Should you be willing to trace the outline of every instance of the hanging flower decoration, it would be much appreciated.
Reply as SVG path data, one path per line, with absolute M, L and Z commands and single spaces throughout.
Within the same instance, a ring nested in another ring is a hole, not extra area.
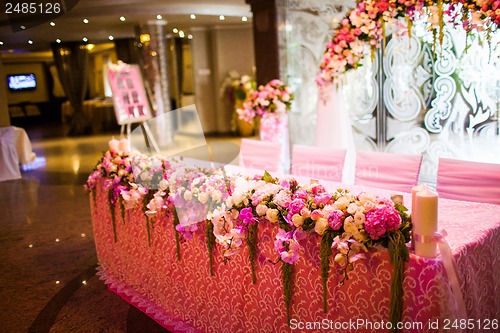
M 264 86 L 261 85 L 249 95 L 247 100 L 243 103 L 243 107 L 237 110 L 240 119 L 244 120 L 252 124 L 255 118 L 260 118 L 269 113 L 284 113 L 289 110 L 291 106 L 291 101 L 295 98 L 291 91 L 290 87 L 278 79 L 274 79 Z
M 500 0 L 494 0 L 396 0 L 364 0 L 357 2 L 357 7 L 347 12 L 346 17 L 342 19 L 334 31 L 332 39 L 327 45 L 320 66 L 320 71 L 316 78 L 317 85 L 321 86 L 341 80 L 347 70 L 358 68 L 366 53 L 366 46 L 370 46 L 373 56 L 376 48 L 380 47 L 385 37 L 387 27 L 395 23 L 398 18 L 403 17 L 407 19 L 409 33 L 411 33 L 411 25 L 417 13 L 428 17 L 430 29 L 434 30 L 435 41 L 437 37 L 441 45 L 443 40 L 445 15 L 449 21 L 454 22 L 461 12 L 462 24 L 466 31 L 477 30 L 483 30 L 494 31 L 500 23 Z
M 276 229 L 274 244 L 276 257 L 281 264 L 284 298 L 287 314 L 289 319 L 292 299 L 293 267 L 303 253 L 303 241 L 312 234 L 321 236 L 320 251 L 321 274 L 323 287 L 324 309 L 326 313 L 327 285 L 331 266 L 335 266 L 341 277 L 341 284 L 349 279 L 349 273 L 357 261 L 364 259 L 367 250 L 377 248 L 388 248 L 395 271 L 391 291 L 391 323 L 401 319 L 402 303 L 403 264 L 409 256 L 406 244 L 410 239 L 411 222 L 404 207 L 389 200 L 366 193 L 356 195 L 344 188 L 330 193 L 320 184 L 299 184 L 295 179 L 277 179 L 266 173 L 251 178 L 238 175 L 227 175 L 221 170 L 209 170 L 199 167 L 189 166 L 183 161 L 167 160 L 161 157 L 119 153 L 112 150 L 105 153 L 88 179 L 86 188 L 94 193 L 100 182 L 107 191 L 115 240 L 117 242 L 114 215 L 114 207 L 118 202 L 122 203 L 123 210 L 142 209 L 146 217 L 146 229 L 150 246 L 153 238 L 153 222 L 160 211 L 166 211 L 165 216 L 171 220 L 175 231 L 177 258 L 181 261 L 179 240 L 188 241 L 204 222 L 206 228 L 207 248 L 209 253 L 210 271 L 212 276 L 212 252 L 215 245 L 221 246 L 224 262 L 239 254 L 241 246 L 247 245 L 253 284 L 256 283 L 255 263 L 258 251 L 258 225 L 265 223 Z

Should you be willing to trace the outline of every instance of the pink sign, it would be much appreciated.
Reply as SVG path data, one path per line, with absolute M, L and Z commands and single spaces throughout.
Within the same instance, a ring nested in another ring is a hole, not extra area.
M 115 113 L 118 124 L 122 125 L 127 124 L 141 122 L 151 119 L 152 115 L 149 105 L 141 73 L 138 65 L 120 64 L 109 69 L 108 72 L 109 81 L 112 89 Z

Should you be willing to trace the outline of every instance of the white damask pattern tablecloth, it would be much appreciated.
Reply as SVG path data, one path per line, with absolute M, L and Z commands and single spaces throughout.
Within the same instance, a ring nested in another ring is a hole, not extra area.
M 317 322 L 327 329 L 323 332 L 389 332 L 383 329 L 375 330 L 372 325 L 388 322 L 392 271 L 387 251 L 372 251 L 365 260 L 356 262 L 345 285 L 339 285 L 338 277 L 332 268 L 328 289 L 328 313 L 323 313 L 321 277 L 319 262 L 319 237 L 309 237 L 304 245 L 305 252 L 294 266 L 293 299 L 291 314 L 291 325 L 287 325 L 281 277 L 281 263 L 275 264 L 277 256 L 273 247 L 275 229 L 264 223 L 259 225 L 257 284 L 252 284 L 246 246 L 225 265 L 217 245 L 214 251 L 214 276 L 210 276 L 208 255 L 203 227 L 192 238 L 181 243 L 181 262 L 176 259 L 176 247 L 172 215 L 168 210 L 157 216 L 151 231 L 151 246 L 148 245 L 146 219 L 140 209 L 128 211 L 123 222 L 118 204 L 115 211 L 117 241 L 115 244 L 107 194 L 101 183 L 98 187 L 96 200 L 91 199 L 92 217 L 101 278 L 108 284 L 109 288 L 142 310 L 171 331 L 208 332 L 315 332 L 319 330 L 298 329 L 307 322 Z M 457 265 L 457 273 L 464 297 L 468 318 L 474 319 L 474 327 L 467 332 L 486 332 L 484 324 L 500 317 L 500 206 L 440 199 L 439 204 L 439 226 L 448 232 L 447 238 Z M 452 300 L 450 285 L 440 258 L 426 259 L 412 255 L 405 274 L 403 322 L 414 327 L 403 332 L 456 332 L 452 325 L 457 313 Z M 356 193 L 365 190 L 379 195 L 390 196 L 390 191 L 353 186 L 352 191 Z M 325 182 L 326 187 L 337 188 L 340 184 Z M 405 203 L 411 202 L 410 194 L 404 194 Z M 449 330 L 443 330 L 446 323 L 450 323 Z M 356 326 L 345 326 L 350 322 L 356 322 Z M 440 329 L 433 327 L 438 320 Z

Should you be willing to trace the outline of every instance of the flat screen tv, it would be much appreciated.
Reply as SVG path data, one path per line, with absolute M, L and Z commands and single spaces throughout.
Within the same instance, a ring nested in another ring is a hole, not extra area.
M 32 90 L 36 88 L 37 86 L 36 78 L 34 74 L 33 73 L 29 73 L 27 74 L 23 74 L 7 75 L 8 87 L 10 91 L 19 91 Z

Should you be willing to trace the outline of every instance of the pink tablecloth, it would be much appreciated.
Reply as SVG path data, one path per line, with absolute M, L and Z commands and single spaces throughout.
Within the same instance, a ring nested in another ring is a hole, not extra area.
M 371 252 L 366 260 L 358 261 L 345 284 L 339 285 L 338 277 L 332 270 L 328 290 L 328 313 L 322 311 L 322 291 L 319 264 L 319 237 L 310 237 L 304 247 L 305 252 L 294 266 L 293 297 L 290 326 L 287 326 L 281 278 L 281 263 L 275 264 L 277 257 L 273 247 L 275 229 L 266 224 L 259 225 L 257 284 L 252 284 L 246 246 L 225 265 L 222 261 L 220 250 L 216 245 L 214 252 L 214 277 L 209 274 L 208 253 L 205 243 L 204 230 L 198 230 L 193 238 L 181 244 L 181 261 L 177 261 L 175 240 L 171 214 L 167 211 L 156 217 L 151 234 L 151 246 L 148 246 L 146 221 L 141 209 L 129 211 L 122 222 L 119 205 L 115 210 L 117 243 L 113 239 L 113 231 L 106 191 L 98 185 L 96 201 L 91 198 L 92 217 L 101 278 L 108 284 L 109 288 L 142 310 L 171 331 L 208 332 L 330 332 L 389 332 L 385 329 L 375 330 L 388 323 L 392 269 L 386 251 Z M 457 263 L 457 272 L 464 296 L 469 319 L 474 319 L 470 332 L 484 332 L 485 324 L 492 328 L 492 321 L 500 319 L 500 206 L 448 200 L 439 200 L 439 225 L 449 233 L 447 238 Z M 456 313 L 450 295 L 450 286 L 440 258 L 433 260 L 413 256 L 406 268 L 403 321 L 407 328 L 402 332 L 455 332 L 453 325 Z M 389 191 L 368 189 L 373 193 L 390 196 Z M 411 202 L 410 194 L 405 194 L 405 203 Z M 366 189 L 358 186 L 351 189 L 356 192 Z M 336 188 L 338 184 L 325 182 L 327 186 Z M 318 329 L 307 329 L 316 323 Z

